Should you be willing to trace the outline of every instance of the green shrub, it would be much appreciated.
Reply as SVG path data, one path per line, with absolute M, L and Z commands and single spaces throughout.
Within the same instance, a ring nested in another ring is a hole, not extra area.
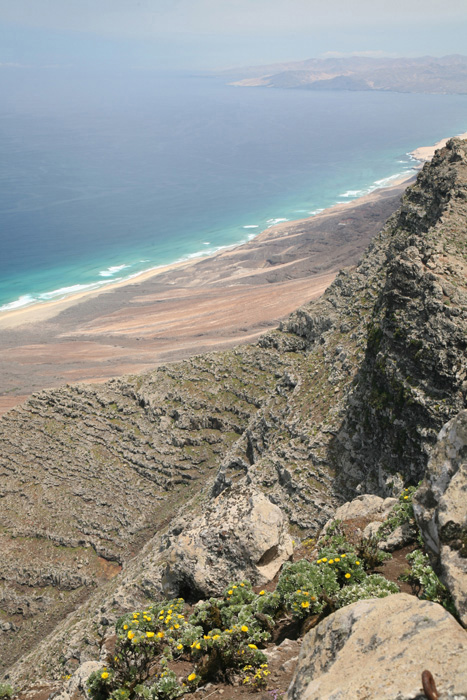
M 452 614 L 456 614 L 455 608 L 449 592 L 436 575 L 429 562 L 429 557 L 420 550 L 416 550 L 405 557 L 411 565 L 411 569 L 403 573 L 399 578 L 401 580 L 411 584 L 412 592 L 420 598 L 436 602 L 442 605 Z
M 354 583 L 343 588 L 339 591 L 336 597 L 336 606 L 340 608 L 358 601 L 364 599 L 385 597 L 399 592 L 399 587 L 394 583 L 389 581 L 379 574 L 374 574 L 365 577 L 362 581 Z
M 275 625 L 271 617 L 260 610 L 272 606 L 263 590 L 260 594 L 254 593 L 249 582 L 241 582 L 227 587 L 224 597 L 199 603 L 191 616 L 187 619 L 185 603 L 182 598 L 154 604 L 146 610 L 123 615 L 116 623 L 117 640 L 114 654 L 108 660 L 107 666 L 92 674 L 88 682 L 89 693 L 94 700 L 172 700 L 194 690 L 200 682 L 217 679 L 229 680 L 233 677 L 248 678 L 248 683 L 256 687 L 264 687 L 268 673 L 265 656 L 260 647 L 271 638 L 270 630 Z M 196 668 L 180 683 L 173 671 L 168 668 L 168 663 L 179 658 L 191 661 Z
M 412 487 L 405 488 L 399 497 L 398 501 L 391 511 L 387 519 L 378 530 L 377 536 L 380 540 L 385 539 L 400 526 L 406 523 L 415 523 L 412 500 L 414 492 L 415 493 L 418 487 L 410 486 Z
M 325 553 L 321 554 L 321 552 L 328 550 L 338 554 L 344 552 L 355 551 L 354 547 L 349 543 L 342 525 L 342 521 L 335 519 L 329 526 L 324 536 L 319 539 L 318 545 L 320 552 L 320 556 L 328 556 Z
M 373 535 L 368 537 L 362 537 L 357 546 L 357 552 L 362 561 L 365 570 L 373 570 L 379 566 L 387 560 L 392 558 L 391 554 L 380 549 L 378 545 L 380 540 L 377 536 Z
M 284 609 L 291 611 L 294 616 L 303 617 L 313 613 L 321 613 L 326 605 L 326 597 L 332 598 L 339 589 L 336 570 L 331 566 L 323 562 L 319 564 L 315 562 L 311 563 L 306 560 L 301 560 L 293 564 L 285 563 L 275 591 L 279 594 Z
M 14 692 L 12 686 L 8 684 L 2 683 L 0 683 L 0 699 L 9 698 L 13 696 Z

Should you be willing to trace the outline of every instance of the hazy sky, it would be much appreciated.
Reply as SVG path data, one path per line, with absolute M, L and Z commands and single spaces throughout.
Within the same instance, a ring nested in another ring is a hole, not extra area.
M 125 65 L 131 68 L 163 69 L 168 68 L 209 69 L 322 56 L 327 53 L 371 52 L 395 55 L 409 55 L 467 53 L 467 0 L 322 0 L 0 0 L 0 65 L 4 68 L 25 65 Z

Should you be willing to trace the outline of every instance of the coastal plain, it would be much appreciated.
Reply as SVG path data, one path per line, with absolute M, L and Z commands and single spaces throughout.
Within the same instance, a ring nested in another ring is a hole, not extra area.
M 144 273 L 133 280 L 109 286 L 103 290 L 6 313 L 0 317 L 0 415 L 24 400 L 33 392 L 73 382 L 101 382 L 113 377 L 136 372 L 213 349 L 223 349 L 254 340 L 298 307 L 321 295 L 342 267 L 355 265 L 373 237 L 399 205 L 401 196 L 410 181 L 405 180 L 349 203 L 337 205 L 311 218 L 279 224 L 264 231 L 249 242 L 205 258 Z

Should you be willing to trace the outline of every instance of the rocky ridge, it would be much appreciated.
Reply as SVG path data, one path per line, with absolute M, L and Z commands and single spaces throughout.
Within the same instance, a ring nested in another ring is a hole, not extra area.
M 244 573 L 260 584 L 266 566 L 270 578 L 290 552 L 287 529 L 301 537 L 316 535 L 340 503 L 360 493 L 375 493 L 385 497 L 422 478 L 439 429 L 466 406 L 467 296 L 466 292 L 467 144 L 454 139 L 423 170 L 414 187 L 407 190 L 401 210 L 390 219 L 356 269 L 341 272 L 322 298 L 297 311 L 276 331 L 264 335 L 257 345 L 203 356 L 97 387 L 75 386 L 38 394 L 0 421 L 0 466 L 2 477 L 0 536 L 6 556 L 2 562 L 2 670 L 18 683 L 44 677 L 57 679 L 100 654 L 110 624 L 122 613 L 164 594 L 164 585 L 183 594 L 188 588 L 197 599 L 212 593 L 215 588 Z M 256 528 L 242 528 L 243 511 L 260 523 L 263 502 L 273 503 L 278 513 L 268 538 L 250 539 Z M 221 503 L 238 500 L 238 516 L 223 530 L 226 513 Z M 195 581 L 190 557 L 202 550 L 206 566 Z M 37 639 L 54 630 L 42 646 Z M 32 653 L 17 661 L 28 647 Z

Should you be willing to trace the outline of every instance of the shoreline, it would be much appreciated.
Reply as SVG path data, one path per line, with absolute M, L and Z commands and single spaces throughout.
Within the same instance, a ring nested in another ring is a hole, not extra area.
M 409 155 L 422 163 L 422 164 L 431 160 L 434 155 L 435 151 L 445 146 L 448 140 L 454 137 L 448 137 L 442 139 L 432 146 L 425 146 L 419 147 L 410 152 Z M 455 137 L 463 140 L 467 139 L 467 132 L 459 134 Z
M 438 144 L 430 147 L 423 147 L 407 154 L 420 161 L 418 165 L 414 164 L 410 172 L 402 176 L 390 176 L 384 179 L 388 184 L 377 187 L 362 195 L 336 203 L 311 216 L 300 219 L 289 220 L 269 226 L 262 230 L 251 239 L 237 244 L 225 245 L 218 250 L 208 255 L 200 255 L 188 260 L 182 260 L 151 268 L 134 274 L 127 278 L 116 281 L 111 281 L 96 288 L 72 293 L 60 299 L 45 301 L 36 301 L 22 307 L 8 310 L 0 311 L 0 330 L 17 328 L 25 324 L 49 320 L 71 307 L 89 299 L 95 298 L 125 286 L 136 285 L 174 270 L 186 269 L 194 266 L 205 260 L 214 260 L 232 250 L 248 245 L 255 240 L 269 235 L 279 227 L 324 217 L 358 202 L 363 202 L 375 193 L 384 190 L 389 190 L 413 179 L 415 173 L 423 166 L 423 161 L 414 155 L 419 150 L 435 150 Z
M 187 260 L 181 260 L 155 267 L 135 273 L 129 277 L 117 281 L 100 284 L 96 281 L 97 288 L 75 292 L 55 300 L 36 301 L 18 308 L 0 310 L 0 330 L 16 328 L 24 324 L 33 323 L 49 320 L 72 306 L 88 299 L 94 298 L 125 286 L 136 285 L 172 270 L 183 269 L 193 266 L 207 259 L 213 259 L 229 250 L 247 245 L 253 240 L 267 235 L 278 226 L 282 226 L 282 222 L 261 230 L 254 238 L 237 244 L 225 245 L 218 250 L 208 255 L 199 255 Z M 399 177 L 395 175 L 383 179 L 389 184 L 369 189 L 368 193 L 336 203 L 311 216 L 300 219 L 289 220 L 283 223 L 289 224 L 326 215 L 327 213 L 337 211 L 339 207 L 345 207 L 362 200 L 376 192 L 398 186 L 413 179 L 415 173 L 422 168 L 424 163 L 430 161 L 436 150 L 444 146 L 451 137 L 447 137 L 430 146 L 421 146 L 407 153 L 416 162 L 408 173 Z M 467 139 L 467 132 L 458 135 L 459 138 Z

